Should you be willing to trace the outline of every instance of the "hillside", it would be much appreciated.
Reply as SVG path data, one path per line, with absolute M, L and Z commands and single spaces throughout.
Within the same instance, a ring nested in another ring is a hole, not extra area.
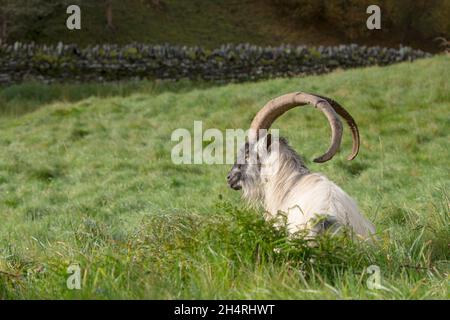
M 276 298 L 447 298 L 449 267 L 449 174 L 448 170 L 450 93 L 447 71 L 450 67 L 449 56 L 437 57 L 392 66 L 333 72 L 328 75 L 219 86 L 205 85 L 197 87 L 190 83 L 158 84 L 152 83 L 93 85 L 20 85 L 0 90 L 2 114 L 0 121 L 0 298 L 253 298 L 257 299 Z M 351 112 L 359 125 L 362 137 L 360 156 L 353 162 L 346 161 L 345 156 L 350 149 L 350 139 L 346 131 L 342 151 L 332 161 L 321 165 L 308 161 L 324 150 L 328 141 L 328 130 L 324 119 L 314 108 L 291 111 L 276 123 L 295 149 L 303 154 L 312 170 L 324 172 L 357 200 L 363 213 L 377 226 L 380 242 L 370 247 L 349 244 L 344 240 L 324 241 L 322 247 L 312 248 L 291 242 L 262 222 L 260 210 L 247 210 L 236 192 L 226 186 L 225 177 L 230 165 L 174 165 L 171 160 L 171 132 L 178 127 L 192 130 L 194 120 L 203 120 L 203 128 L 246 128 L 255 112 L 270 98 L 295 90 L 316 92 L 337 99 Z M 82 290 L 72 292 L 66 288 L 67 266 L 77 262 L 83 270 Z M 384 290 L 367 290 L 365 270 L 372 263 L 381 267 Z M 21 115 L 8 116 L 4 108 L 19 108 Z
M 334 45 L 355 42 L 361 44 L 397 47 L 400 43 L 432 52 L 438 49 L 437 44 L 432 37 L 424 38 L 416 37 L 405 39 L 399 35 L 400 30 L 390 29 L 386 32 L 373 34 L 370 38 L 350 39 L 340 33 L 332 26 L 314 23 L 304 23 L 301 19 L 286 15 L 271 0 L 247 0 L 243 1 L 229 0 L 212 1 L 208 0 L 162 0 L 160 6 L 151 5 L 151 1 L 133 0 L 126 1 L 112 0 L 114 29 L 106 28 L 105 8 L 102 1 L 94 1 L 82 3 L 82 29 L 78 31 L 67 31 L 65 24 L 67 16 L 63 7 L 43 19 L 36 19 L 30 32 L 13 35 L 10 41 L 29 41 L 34 40 L 41 43 L 54 43 L 60 41 L 76 43 L 83 45 L 103 43 L 114 43 L 121 44 L 133 42 L 183 44 L 214 48 L 226 43 L 250 43 L 260 45 L 271 45 L 275 46 L 285 43 L 297 45 Z

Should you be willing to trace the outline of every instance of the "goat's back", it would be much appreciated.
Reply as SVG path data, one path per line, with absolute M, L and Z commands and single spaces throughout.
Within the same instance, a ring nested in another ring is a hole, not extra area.
M 288 230 L 292 233 L 307 228 L 311 228 L 311 222 L 319 216 L 327 216 L 332 217 L 338 224 L 350 227 L 356 233 L 364 237 L 368 237 L 375 232 L 375 227 L 360 212 L 354 200 L 342 189 L 323 175 L 316 173 L 313 173 L 302 176 L 291 189 L 276 211 L 281 211 L 287 213 Z

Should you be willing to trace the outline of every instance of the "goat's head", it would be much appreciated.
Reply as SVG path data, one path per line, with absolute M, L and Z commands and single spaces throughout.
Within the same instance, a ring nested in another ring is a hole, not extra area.
M 338 115 L 345 119 L 351 130 L 353 141 L 352 153 L 347 160 L 352 160 L 357 156 L 360 144 L 358 127 L 350 114 L 340 105 L 334 100 L 321 96 L 300 92 L 295 92 L 281 96 L 270 101 L 259 111 L 251 123 L 248 140 L 241 148 L 238 154 L 236 162 L 226 177 L 230 187 L 235 190 L 243 189 L 244 195 L 248 198 L 258 198 L 259 189 L 256 186 L 260 185 L 262 172 L 262 164 L 271 165 L 275 159 L 281 155 L 288 156 L 294 152 L 289 147 L 283 138 L 275 139 L 267 131 L 275 120 L 285 112 L 297 106 L 302 106 L 310 104 L 319 109 L 326 115 L 331 127 L 331 142 L 327 151 L 321 156 L 313 160 L 320 163 L 330 160 L 338 152 L 342 137 L 342 124 Z M 278 149 L 278 153 L 273 151 Z

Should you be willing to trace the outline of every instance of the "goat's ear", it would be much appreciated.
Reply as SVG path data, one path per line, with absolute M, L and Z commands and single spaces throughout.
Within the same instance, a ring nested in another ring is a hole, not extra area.
M 270 152 L 272 143 L 272 136 L 269 132 L 269 134 L 267 134 L 266 139 L 266 148 L 268 152 Z

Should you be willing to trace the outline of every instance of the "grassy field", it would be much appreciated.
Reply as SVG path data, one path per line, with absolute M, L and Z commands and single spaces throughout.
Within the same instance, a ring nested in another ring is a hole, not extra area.
M 249 42 L 262 45 L 288 43 L 318 43 L 323 40 L 340 43 L 332 34 L 319 35 L 319 30 L 302 30 L 292 23 L 292 19 L 280 19 L 279 13 L 270 1 L 252 0 L 241 1 L 231 0 L 193 0 L 189 1 L 181 0 L 164 0 L 160 8 L 147 4 L 141 0 L 127 0 L 126 7 L 121 0 L 112 0 L 114 31 L 106 28 L 105 8 L 103 2 L 81 3 L 82 15 L 82 29 L 78 31 L 68 31 L 65 22 L 67 18 L 66 11 L 63 7 L 43 21 L 38 21 L 33 31 L 28 34 L 21 34 L 19 39 L 33 39 L 39 42 L 48 43 L 58 41 L 72 42 L 82 45 L 102 43 L 129 43 L 134 41 L 160 44 L 165 42 L 178 44 L 193 45 L 200 45 L 211 48 L 219 46 L 225 43 L 236 43 Z
M 101 298 L 284 298 L 288 299 L 349 298 L 449 298 L 450 221 L 449 217 L 450 97 L 448 74 L 450 60 L 447 55 L 391 66 L 336 72 L 326 75 L 220 86 L 186 83 L 163 84 L 145 83 L 51 86 L 29 84 L 0 89 L 0 298 Z M 275 124 L 296 149 L 303 154 L 312 170 L 325 173 L 357 200 L 362 210 L 376 225 L 379 241 L 372 246 L 351 242 L 346 238 L 320 238 L 317 247 L 310 247 L 300 240 L 291 240 L 262 221 L 262 211 L 247 209 L 236 192 L 228 188 L 225 179 L 229 165 L 174 165 L 171 161 L 171 132 L 178 127 L 192 130 L 194 120 L 202 120 L 204 128 L 246 128 L 255 112 L 270 98 L 295 90 L 317 92 L 337 99 L 352 113 L 360 126 L 362 145 L 359 157 L 351 163 L 344 159 L 351 147 L 349 135 L 345 136 L 342 151 L 330 162 L 320 165 L 309 161 L 324 150 L 328 142 L 328 127 L 322 115 L 314 109 L 292 110 Z M 82 290 L 70 290 L 66 287 L 67 267 L 76 262 L 81 268 Z M 371 265 L 380 266 L 383 289 L 368 289 L 366 268 Z

